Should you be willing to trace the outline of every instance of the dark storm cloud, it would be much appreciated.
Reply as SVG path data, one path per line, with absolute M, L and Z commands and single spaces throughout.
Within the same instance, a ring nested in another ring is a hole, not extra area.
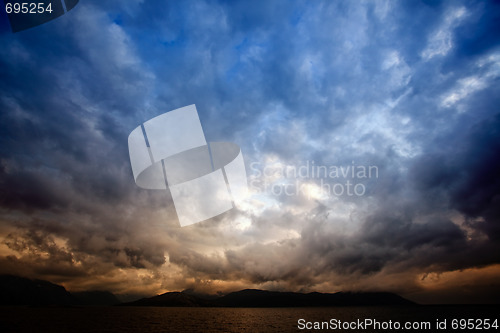
M 331 32 L 327 29 L 312 29 L 316 23 L 328 25 L 320 16 L 308 23 L 308 38 L 301 52 L 292 47 L 293 41 L 304 42 L 303 38 L 284 38 L 273 40 L 273 46 L 290 52 L 266 73 L 274 86 L 267 86 L 266 95 L 270 101 L 282 100 L 282 111 L 262 118 L 259 129 L 265 131 L 263 140 L 257 139 L 259 151 L 277 154 L 286 161 L 312 154 L 318 162 L 331 157 L 328 145 L 307 151 L 308 147 L 301 136 L 285 126 L 307 114 L 319 120 L 306 122 L 305 140 L 311 134 L 321 141 L 357 116 L 364 117 L 368 110 L 352 107 L 357 103 L 365 107 L 401 97 L 393 111 L 409 117 L 408 125 L 398 139 L 405 139 L 417 148 L 410 156 L 403 156 L 395 149 L 400 142 L 388 140 L 384 126 L 397 124 L 382 124 L 379 132 L 367 132 L 361 139 L 349 132 L 350 144 L 357 142 L 377 148 L 378 154 L 365 154 L 354 150 L 334 157 L 339 160 L 364 159 L 380 166 L 383 177 L 377 182 L 373 197 L 378 203 L 378 211 L 367 215 L 356 235 L 351 238 L 326 232 L 328 224 L 306 221 L 300 239 L 272 245 L 254 245 L 226 253 L 227 264 L 222 271 L 229 275 L 239 272 L 253 282 L 278 281 L 292 281 L 300 267 L 307 272 L 309 282 L 315 281 L 313 272 L 335 272 L 344 274 L 367 275 L 396 267 L 441 271 L 498 263 L 496 238 L 498 221 L 496 206 L 498 170 L 496 105 L 498 69 L 496 59 L 480 63 L 479 54 L 488 57 L 487 50 L 472 57 L 454 46 L 461 44 L 463 28 L 478 25 L 491 26 L 494 15 L 485 13 L 496 7 L 489 4 L 471 9 L 445 3 L 435 6 L 416 6 L 409 4 L 407 8 L 391 9 L 383 20 L 375 16 L 373 7 L 359 13 L 354 9 L 343 10 L 356 18 L 357 25 L 369 16 L 368 29 L 352 30 L 353 35 L 331 35 L 320 45 L 322 35 Z M 324 66 L 308 80 L 298 74 L 300 56 L 317 51 L 320 60 L 328 55 L 344 66 Z M 449 219 L 449 213 L 454 208 L 465 215 L 466 226 L 485 231 L 491 240 L 469 240 L 465 230 Z M 382 69 L 392 48 L 396 48 L 407 67 Z M 318 108 L 317 96 L 328 96 L 337 84 L 347 91 L 345 99 L 337 97 Z M 341 54 L 345 46 L 342 39 L 364 39 L 364 46 L 352 52 Z M 264 235 L 272 230 L 269 224 L 258 224 L 259 219 L 254 219 Z M 329 15 L 339 8 L 326 6 L 318 15 Z M 184 261 L 196 272 L 196 261 Z M 283 266 L 275 264 L 285 257 L 289 258 Z M 473 222 L 479 216 L 486 218 L 486 222 Z M 494 36 L 488 50 L 496 48 Z M 339 15 L 333 22 L 348 20 Z M 292 214 L 291 219 L 300 219 L 304 216 Z M 221 278 L 224 274 L 209 275 L 213 278 Z M 298 140 L 288 145 L 290 136 Z M 361 67 L 363 75 L 354 72 Z M 444 103 L 449 96 L 453 97 L 448 104 Z M 298 254 L 289 247 L 301 249 Z M 275 226 L 280 221 L 269 219 Z M 331 115 L 324 111 L 333 110 Z
M 498 263 L 499 211 L 499 102 L 498 5 L 491 2 L 375 2 L 363 4 L 337 1 L 317 2 L 172 2 L 110 1 L 98 4 L 87 1 L 57 20 L 20 34 L 2 33 L 0 56 L 0 191 L 6 268 L 48 276 L 93 276 L 99 286 L 116 283 L 111 277 L 117 268 L 149 271 L 150 278 L 140 277 L 144 283 L 163 279 L 161 288 L 181 288 L 199 280 L 242 281 L 256 285 L 297 290 L 321 288 L 367 287 L 351 283 L 389 274 L 405 274 L 395 289 L 414 284 L 416 274 L 465 269 Z M 365 198 L 310 199 L 305 196 L 270 196 L 258 208 L 233 212 L 194 227 L 179 229 L 169 193 L 140 190 L 133 183 L 126 143 L 129 132 L 143 122 L 166 111 L 196 103 L 208 141 L 231 140 L 241 145 L 247 164 L 275 159 L 290 165 L 312 159 L 319 165 L 349 165 L 353 162 L 379 167 L 380 178 L 370 180 Z M 234 224 L 241 220 L 249 225 L 235 232 Z
M 81 14 L 55 24 L 44 26 L 29 33 L 2 36 L 3 43 L 10 46 L 2 50 L 2 61 L 1 136 L 1 204 L 7 220 L 16 230 L 6 235 L 5 245 L 19 254 L 18 260 L 11 256 L 10 262 L 34 262 L 30 273 L 44 276 L 84 274 L 88 276 L 105 272 L 115 267 L 135 267 L 139 268 L 160 266 L 165 262 L 164 245 L 160 240 L 145 239 L 144 228 L 137 229 L 136 225 L 148 219 L 151 215 L 133 209 L 132 202 L 138 205 L 142 202 L 157 207 L 168 205 L 168 195 L 146 194 L 140 193 L 131 179 L 126 142 L 129 130 L 137 125 L 134 120 L 127 124 L 131 114 L 142 108 L 151 75 L 140 67 L 140 62 L 134 56 L 134 49 L 124 32 L 102 12 L 91 6 L 83 6 Z M 17 243 L 36 249 L 36 253 L 26 253 Z M 60 240 L 55 244 L 52 235 Z M 25 213 L 25 218 L 15 218 Z
M 450 205 L 462 212 L 471 219 L 482 217 L 486 220 L 479 222 L 470 221 L 471 226 L 485 231 L 492 241 L 498 240 L 499 232 L 498 197 L 500 193 L 499 179 L 500 159 L 498 154 L 500 138 L 499 128 L 500 122 L 500 114 L 494 114 L 491 118 L 475 124 L 461 138 L 454 136 L 455 147 L 441 153 L 423 157 L 416 164 L 414 175 L 416 184 L 424 193 L 440 192 L 442 195 L 440 199 L 449 201 Z

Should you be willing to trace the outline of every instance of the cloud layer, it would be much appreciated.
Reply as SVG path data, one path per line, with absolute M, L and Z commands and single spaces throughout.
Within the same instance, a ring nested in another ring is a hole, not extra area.
M 62 283 L 71 289 L 109 289 L 119 294 L 138 295 L 195 287 L 207 293 L 250 287 L 300 291 L 389 290 L 428 302 L 458 301 L 450 295 L 465 290 L 477 290 L 479 296 L 464 301 L 491 302 L 500 285 L 491 279 L 500 275 L 500 154 L 500 48 L 499 5 L 492 2 L 342 2 L 202 2 L 82 1 L 70 13 L 42 26 L 13 35 L 2 16 L 0 60 L 0 266 L 3 272 L 39 277 Z M 297 181 L 304 191 L 291 195 L 253 188 L 245 208 L 190 227 L 180 228 L 169 192 L 142 190 L 134 185 L 127 149 L 127 136 L 135 127 L 158 114 L 195 103 L 208 141 L 233 141 L 242 147 L 250 182 L 275 186 Z M 378 177 L 344 179 L 304 177 L 285 179 L 264 171 L 313 163 L 319 166 L 377 166 Z M 349 181 L 362 184 L 367 191 L 361 196 L 325 194 L 323 186 Z M 460 285 L 460 271 L 468 277 Z

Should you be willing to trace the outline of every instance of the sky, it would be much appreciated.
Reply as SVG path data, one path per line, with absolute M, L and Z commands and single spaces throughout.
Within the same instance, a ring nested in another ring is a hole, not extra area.
M 0 272 L 47 280 L 64 285 L 69 291 L 108 290 L 126 299 L 192 288 L 201 293 L 223 293 L 248 288 L 301 292 L 390 291 L 421 303 L 495 303 L 500 299 L 500 3 L 490 1 L 225 1 L 82 0 L 72 11 L 48 23 L 13 34 L 4 11 L 0 15 Z M 250 190 L 243 205 L 207 221 L 180 228 L 170 192 L 142 189 L 134 183 L 127 144 L 129 132 L 152 117 L 195 103 L 207 141 L 234 142 L 242 148 Z M 313 175 L 314 166 L 328 170 L 328 174 Z

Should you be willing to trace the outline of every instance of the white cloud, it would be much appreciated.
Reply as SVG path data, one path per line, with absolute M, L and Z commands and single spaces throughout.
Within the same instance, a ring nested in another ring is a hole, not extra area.
M 443 56 L 447 54 L 453 46 L 453 29 L 460 25 L 462 21 L 466 18 L 467 14 L 466 9 L 462 7 L 451 9 L 445 16 L 443 23 L 433 32 L 429 38 L 427 46 L 425 50 L 420 54 L 424 59 L 428 60 L 436 56 Z
M 459 104 L 477 92 L 489 87 L 500 75 L 500 56 L 498 53 L 494 53 L 483 57 L 476 62 L 476 67 L 479 74 L 468 76 L 457 81 L 453 88 L 441 96 L 441 107 L 447 108 L 456 107 L 459 112 L 464 112 L 466 109 Z

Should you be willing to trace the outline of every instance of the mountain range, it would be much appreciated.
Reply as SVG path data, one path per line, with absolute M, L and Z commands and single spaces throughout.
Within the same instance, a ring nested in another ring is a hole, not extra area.
M 186 290 L 182 292 L 168 292 L 163 294 L 126 303 L 121 303 L 116 296 L 109 292 L 103 291 L 69 292 L 62 286 L 43 280 L 35 280 L 9 275 L 0 275 L 0 305 L 58 306 L 107 305 L 134 306 L 181 307 L 317 307 L 340 306 L 410 306 L 416 304 L 393 293 L 383 292 L 352 292 L 320 293 L 316 292 L 308 293 L 283 292 L 248 289 L 230 293 L 222 296 L 208 295 L 196 293 L 192 290 Z
M 170 292 L 148 298 L 144 298 L 133 302 L 123 303 L 119 305 L 126 306 L 153 306 L 176 307 L 317 307 L 340 306 L 408 306 L 416 304 L 395 294 L 386 292 L 354 292 L 320 293 L 316 292 L 308 293 L 282 292 L 251 289 L 246 289 L 215 298 L 213 296 L 207 297 L 194 295 L 187 292 Z
M 84 305 L 114 305 L 120 303 L 116 296 L 109 292 L 105 291 L 90 291 L 70 293 L 64 287 L 47 281 L 27 278 L 10 275 L 0 275 L 0 305 L 19 305 L 42 306 L 61 306 Z

